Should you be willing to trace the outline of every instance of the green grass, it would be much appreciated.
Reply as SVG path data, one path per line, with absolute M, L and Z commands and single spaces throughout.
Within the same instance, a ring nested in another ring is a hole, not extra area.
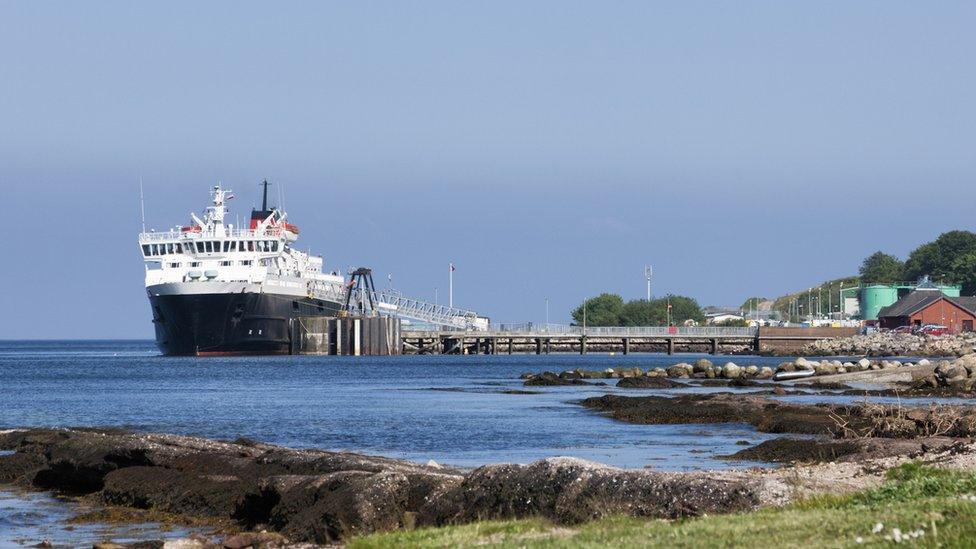
M 464 525 L 379 534 L 351 540 L 349 548 L 450 547 L 478 545 L 532 547 L 800 547 L 807 548 L 894 545 L 884 537 L 890 535 L 893 527 L 904 533 L 922 528 L 924 536 L 911 540 L 909 544 L 925 547 L 971 547 L 976 541 L 976 503 L 960 496 L 976 494 L 976 473 L 939 469 L 911 463 L 889 471 L 886 481 L 879 487 L 848 495 L 822 495 L 782 508 L 770 508 L 750 513 L 711 516 L 672 521 L 623 517 L 610 517 L 579 525 L 561 526 L 539 519 L 482 522 Z M 872 530 L 877 523 L 884 524 L 884 531 L 875 535 Z M 855 541 L 859 536 L 863 542 L 860 546 Z

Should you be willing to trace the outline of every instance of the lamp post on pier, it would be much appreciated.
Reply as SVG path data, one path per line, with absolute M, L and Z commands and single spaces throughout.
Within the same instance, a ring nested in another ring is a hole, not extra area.
M 545 330 L 548 331 L 549 323 L 549 299 L 547 296 L 545 299 Z
M 646 281 L 647 288 L 646 289 L 646 300 L 650 303 L 652 295 L 651 288 L 653 270 L 651 265 L 646 265 L 644 268 L 644 274 Z

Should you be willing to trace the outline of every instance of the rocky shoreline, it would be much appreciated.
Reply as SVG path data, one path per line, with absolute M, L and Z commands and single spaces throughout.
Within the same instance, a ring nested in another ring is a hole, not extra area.
M 814 342 L 800 353 L 810 356 L 858 356 L 881 357 L 907 356 L 918 357 L 956 357 L 973 353 L 976 348 L 976 333 L 968 332 L 935 336 L 885 332 L 876 332 L 870 334 L 834 339 L 825 339 Z
M 28 429 L 0 432 L 0 449 L 14 452 L 0 457 L 0 483 L 82 497 L 101 504 L 213 520 L 227 537 L 244 532 L 273 532 L 276 545 L 291 542 L 334 543 L 355 536 L 398 529 L 456 524 L 488 519 L 544 517 L 558 523 L 571 524 L 611 515 L 671 518 L 747 510 L 759 505 L 758 486 L 747 479 L 722 479 L 699 473 L 669 473 L 619 469 L 572 458 L 550 458 L 527 465 L 488 465 L 469 471 L 353 453 L 290 449 L 243 440 L 227 442 L 175 435 L 134 433 L 113 429 Z
M 671 379 L 687 380 L 694 384 L 705 386 L 758 386 L 757 381 L 777 381 L 782 375 L 807 372 L 809 376 L 839 376 L 862 373 L 866 374 L 857 378 L 868 382 L 876 372 L 879 376 L 895 372 L 905 373 L 902 386 L 885 390 L 920 393 L 927 395 L 939 394 L 936 390 L 960 396 L 976 393 L 976 354 L 968 354 L 952 360 L 931 360 L 923 358 L 916 362 L 895 360 L 870 360 L 865 358 L 855 361 L 825 360 L 810 360 L 802 357 L 781 363 L 774 368 L 766 366 L 740 366 L 731 361 L 719 366 L 706 359 L 700 359 L 692 363 L 678 363 L 666 368 L 642 369 L 638 367 L 614 368 L 599 370 L 576 369 L 559 372 L 524 373 L 521 377 L 525 386 L 607 385 L 602 381 L 587 381 L 617 379 L 616 387 L 639 389 L 677 389 L 689 387 L 686 383 L 675 382 Z M 818 382 L 815 388 L 830 389 L 831 382 Z M 832 387 L 837 390 L 852 389 L 842 384 Z

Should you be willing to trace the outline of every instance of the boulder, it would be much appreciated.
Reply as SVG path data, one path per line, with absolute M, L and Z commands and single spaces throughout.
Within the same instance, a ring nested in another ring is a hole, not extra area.
M 588 385 L 592 384 L 580 379 L 566 379 L 561 377 L 553 372 L 546 371 L 532 377 L 524 381 L 523 386 L 557 386 L 580 385 Z
M 759 503 L 754 490 L 745 489 L 743 480 L 705 480 L 700 476 L 619 469 L 574 458 L 560 457 L 546 459 L 527 465 L 489 465 L 478 468 L 466 476 L 463 482 L 439 498 L 437 523 L 446 524 L 528 517 L 542 517 L 563 524 L 576 524 L 608 516 L 623 515 L 643 517 L 676 518 L 751 509 Z
M 279 534 L 271 532 L 246 532 L 231 536 L 223 540 L 222 544 L 224 549 L 241 549 L 254 548 L 254 549 L 271 546 L 282 546 L 288 543 L 288 539 Z
M 755 377 L 759 372 L 759 367 L 755 365 L 748 365 L 744 370 L 744 374 L 750 377 Z
M 871 361 L 866 358 L 863 358 L 858 361 L 858 365 L 861 370 L 866 370 L 872 366 L 872 365 Z
M 686 378 L 690 377 L 691 372 L 687 369 L 686 364 L 680 363 L 670 367 L 666 370 L 669 377 Z
M 764 366 L 759 370 L 758 377 L 765 379 L 772 378 L 775 373 L 772 368 L 768 367 L 769 366 Z
M 702 358 L 697 360 L 694 364 L 693 372 L 705 372 L 713 367 L 713 363 L 707 359 Z
M 732 362 L 727 362 L 722 368 L 722 377 L 729 379 L 735 379 L 740 377 L 742 373 L 741 368 L 737 365 Z
M 976 354 L 970 354 L 957 358 L 953 363 L 963 367 L 971 374 L 976 371 Z
M 685 384 L 673 381 L 665 377 L 660 377 L 654 376 L 650 377 L 646 376 L 628 377 L 622 379 L 617 383 L 617 387 L 624 388 L 658 389 L 681 388 L 686 387 Z

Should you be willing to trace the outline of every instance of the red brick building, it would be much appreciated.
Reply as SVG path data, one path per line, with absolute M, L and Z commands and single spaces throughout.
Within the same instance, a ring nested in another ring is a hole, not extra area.
M 894 329 L 903 326 L 921 327 L 927 324 L 945 325 L 953 333 L 974 331 L 974 322 L 976 322 L 976 297 L 950 297 L 935 289 L 917 289 L 897 302 L 879 311 L 879 322 L 882 328 Z

